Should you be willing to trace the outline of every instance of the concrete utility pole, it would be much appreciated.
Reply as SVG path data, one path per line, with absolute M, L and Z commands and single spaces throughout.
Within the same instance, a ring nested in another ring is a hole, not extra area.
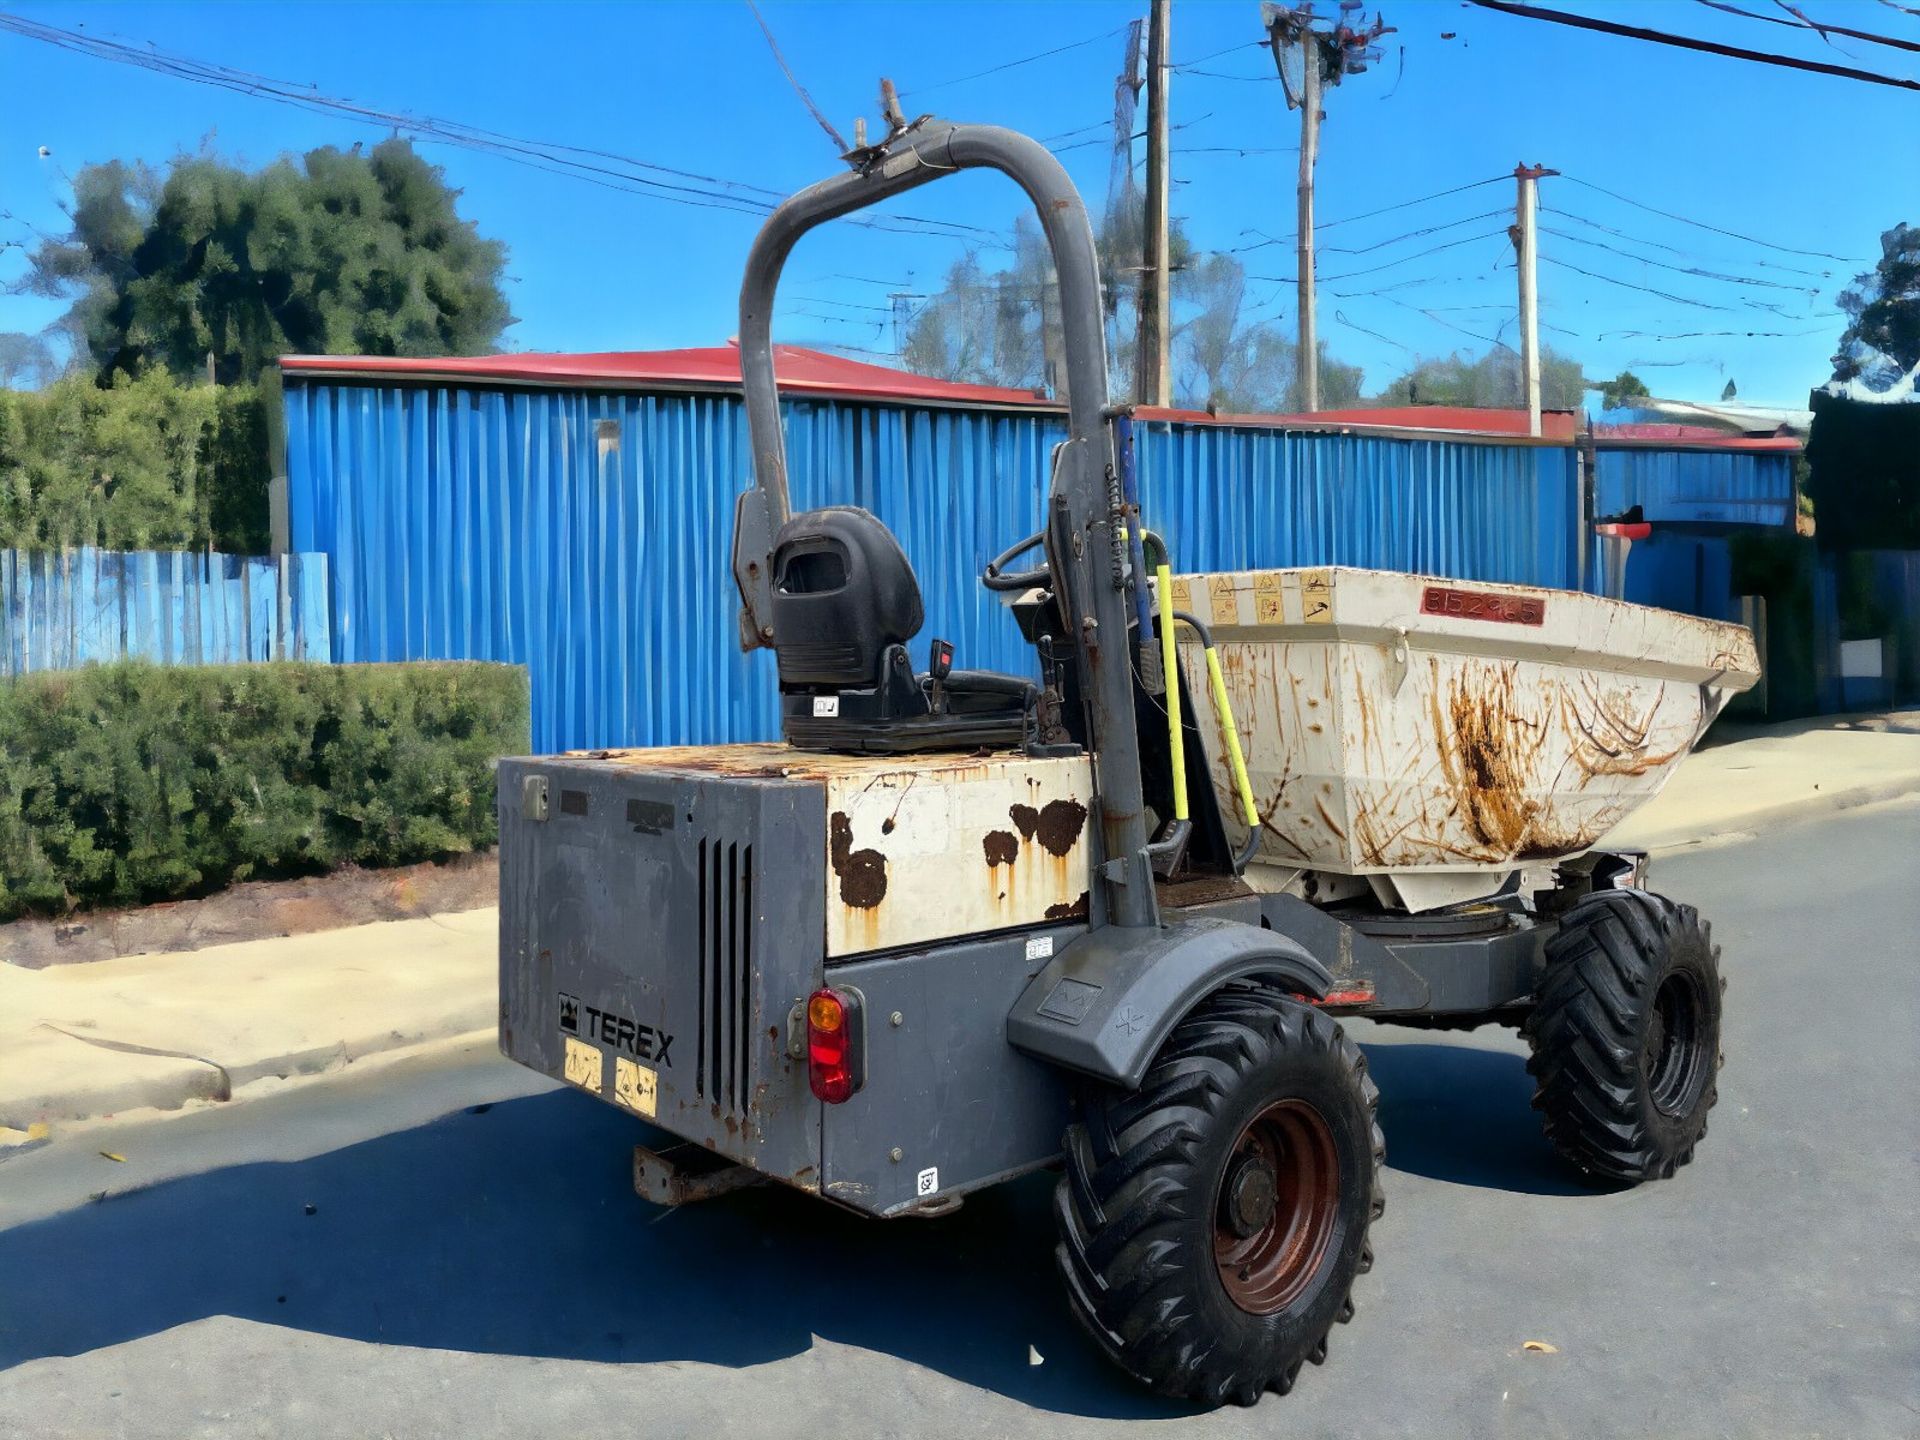
M 1298 38 L 1305 51 L 1301 112 L 1301 135 L 1297 197 L 1297 268 L 1298 338 L 1297 361 L 1303 380 L 1303 408 L 1310 413 L 1320 409 L 1316 311 L 1314 181 L 1321 113 L 1321 65 L 1318 39 L 1309 28 Z
M 1170 167 L 1168 95 L 1171 0 L 1152 0 L 1147 49 L 1147 95 L 1148 99 L 1144 270 L 1141 283 L 1136 396 L 1141 403 L 1162 406 L 1171 404 L 1169 211 Z
M 1559 173 L 1539 166 L 1519 164 L 1514 171 L 1517 184 L 1516 222 L 1511 232 L 1516 251 L 1521 339 L 1521 356 L 1530 436 L 1537 438 L 1542 434 L 1541 405 L 1541 374 L 1538 335 L 1536 211 L 1538 178 Z

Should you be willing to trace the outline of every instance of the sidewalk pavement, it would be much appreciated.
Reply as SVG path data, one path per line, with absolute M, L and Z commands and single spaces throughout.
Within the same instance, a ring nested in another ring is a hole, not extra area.
M 497 910 L 491 908 L 287 937 L 31 970 L 0 963 L 0 1148 L 27 1143 L 32 1125 L 61 1124 L 140 1108 L 173 1109 L 193 1100 L 224 1100 L 255 1080 L 329 1072 L 364 1057 L 491 1029 L 497 1012 Z
M 72 1122 L 139 1108 L 176 1109 L 191 1102 L 224 1101 L 253 1081 L 329 1072 L 366 1056 L 491 1033 L 496 1021 L 497 910 L 490 908 L 303 935 L 30 970 L 0 962 L 0 1158 Z M 1920 792 L 1920 712 L 1821 721 L 1755 730 L 1695 753 L 1660 794 L 1603 843 L 1661 852 L 1765 829 L 1795 818 Z

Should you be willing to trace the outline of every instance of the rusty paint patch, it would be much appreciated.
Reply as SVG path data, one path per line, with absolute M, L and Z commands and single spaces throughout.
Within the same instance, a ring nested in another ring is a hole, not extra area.
M 1087 808 L 1076 800 L 1057 799 L 1049 802 L 1039 814 L 1035 833 L 1041 844 L 1054 856 L 1063 857 L 1069 854 L 1084 830 L 1088 814 Z
M 1023 840 L 1030 841 L 1034 838 L 1041 813 L 1032 806 L 1024 804 L 1013 804 L 1009 810 L 1009 815 L 1018 829 Z
M 1473 836 L 1503 858 L 1521 849 L 1539 805 L 1528 794 L 1528 783 L 1544 738 L 1544 724 L 1521 711 L 1512 664 L 1498 667 L 1479 684 L 1468 684 L 1466 675 L 1448 682 L 1444 716 L 1437 685 L 1431 701 L 1443 773 Z
M 992 830 L 983 837 L 983 848 L 987 864 L 991 867 L 1013 864 L 1018 859 L 1019 843 L 1012 832 L 1004 830 Z
M 847 905 L 863 909 L 872 909 L 880 904 L 887 891 L 886 857 L 873 849 L 852 850 L 852 823 L 845 812 L 837 811 L 830 818 L 830 858 L 833 870 L 840 880 L 841 899 Z
M 1045 915 L 1048 920 L 1061 921 L 1086 918 L 1089 912 L 1089 892 L 1083 891 L 1074 901 L 1057 903 L 1047 907 Z

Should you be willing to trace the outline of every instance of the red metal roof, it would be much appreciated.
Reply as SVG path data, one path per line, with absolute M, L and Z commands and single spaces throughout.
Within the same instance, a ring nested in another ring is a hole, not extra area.
M 530 353 L 464 357 L 285 356 L 278 362 L 288 374 L 487 381 L 542 385 L 640 386 L 650 384 L 730 388 L 740 385 L 739 350 L 732 342 L 723 346 L 651 351 L 568 354 Z M 1057 408 L 1057 403 L 1032 390 L 946 381 L 802 347 L 775 346 L 777 383 L 790 392 L 965 406 Z M 1526 439 L 1528 421 L 1524 411 L 1456 406 L 1420 405 L 1325 410 L 1308 414 L 1232 414 L 1145 406 L 1137 412 L 1141 419 L 1283 428 L 1425 431 L 1506 439 Z M 1738 450 L 1792 450 L 1799 444 L 1789 437 L 1740 437 L 1691 425 L 1616 426 L 1600 438 Z M 1570 445 L 1577 436 L 1578 416 L 1573 411 L 1549 410 L 1542 414 L 1542 441 Z
M 1529 434 L 1526 411 L 1458 406 L 1416 405 L 1410 406 L 1351 408 L 1286 415 L 1248 415 L 1143 407 L 1136 412 L 1140 418 L 1280 427 L 1359 428 L 1435 431 L 1492 437 L 1525 438 Z M 1576 437 L 1578 417 L 1574 411 L 1550 410 L 1542 412 L 1542 441 L 1570 444 Z
M 539 384 L 595 383 L 601 385 L 659 383 L 739 387 L 741 379 L 737 344 L 673 350 L 576 354 L 513 354 L 467 357 L 284 356 L 279 365 L 287 373 L 512 381 Z M 1030 390 L 945 381 L 800 347 L 775 345 L 775 367 L 777 383 L 787 391 L 991 406 L 1047 407 L 1052 401 Z
M 1597 423 L 1593 428 L 1596 444 L 1604 449 L 1623 444 L 1638 448 L 1696 448 L 1732 451 L 1797 452 L 1803 448 L 1803 441 L 1792 435 L 1737 435 L 1714 427 L 1660 422 Z

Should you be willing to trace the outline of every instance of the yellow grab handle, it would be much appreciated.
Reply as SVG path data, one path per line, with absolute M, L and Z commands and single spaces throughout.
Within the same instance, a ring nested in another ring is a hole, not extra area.
M 1204 652 L 1213 698 L 1222 724 L 1233 776 L 1247 823 L 1257 829 L 1261 823 L 1251 787 L 1239 738 L 1216 649 L 1207 645 Z
M 1162 563 L 1156 567 L 1155 577 L 1160 626 L 1161 653 L 1169 730 L 1170 758 L 1172 774 L 1174 818 L 1181 821 L 1189 819 L 1180 700 L 1180 690 L 1176 654 L 1171 576 L 1169 564 Z

